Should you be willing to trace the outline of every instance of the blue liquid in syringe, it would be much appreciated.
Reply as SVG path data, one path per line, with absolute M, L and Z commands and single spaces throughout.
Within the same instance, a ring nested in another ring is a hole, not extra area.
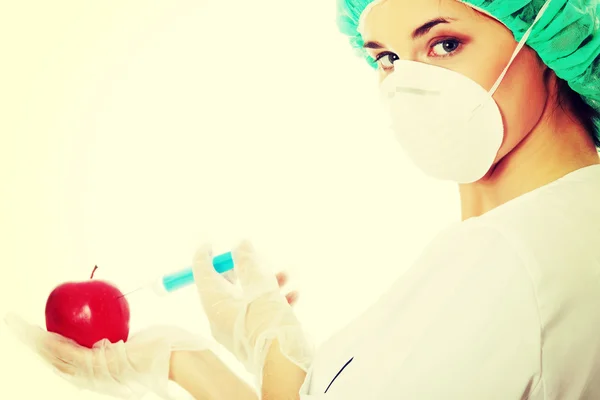
M 191 267 L 166 275 L 161 278 L 161 284 L 165 291 L 169 293 L 179 289 L 194 284 L 194 279 L 193 272 Z M 224 273 L 233 269 L 234 264 L 231 252 L 227 252 L 213 258 L 213 266 L 218 273 Z

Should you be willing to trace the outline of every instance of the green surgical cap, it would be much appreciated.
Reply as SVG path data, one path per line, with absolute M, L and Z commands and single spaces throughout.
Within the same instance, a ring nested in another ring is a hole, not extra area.
M 600 112 L 600 0 L 551 0 L 549 5 L 543 16 L 534 27 L 527 41 L 527 45 L 535 50 L 545 64 L 556 73 L 558 77 L 566 81 L 573 90 L 581 95 L 591 106 Z M 491 14 L 511 30 L 516 40 L 520 41 L 533 22 L 546 0 L 457 0 Z M 337 23 L 341 32 L 349 37 L 350 43 L 357 53 L 375 67 L 375 63 L 362 47 L 364 43 L 358 29 L 360 17 L 365 8 L 375 0 L 337 0 Z

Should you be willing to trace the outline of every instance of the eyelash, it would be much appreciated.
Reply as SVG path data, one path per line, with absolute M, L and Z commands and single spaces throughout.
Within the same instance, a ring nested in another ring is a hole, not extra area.
M 391 52 L 384 52 L 375 56 L 374 60 L 376 61 L 374 62 L 378 62 L 385 57 L 390 56 L 394 56 L 396 60 L 400 58 L 395 54 Z
M 445 55 L 438 56 L 434 56 L 439 58 L 441 57 L 445 58 L 446 57 L 450 57 L 456 55 L 458 51 L 460 51 L 461 48 L 464 43 L 459 39 L 451 37 L 450 37 L 435 41 L 434 43 L 430 45 L 430 51 L 431 51 L 437 46 L 444 43 L 449 42 L 455 42 L 457 46 L 455 50 Z
M 457 46 L 455 50 L 445 55 L 431 56 L 438 58 L 445 58 L 453 56 L 457 54 L 460 50 L 464 43 L 459 39 L 451 37 L 437 40 L 430 45 L 428 55 L 430 54 L 433 49 L 437 46 L 446 42 L 455 42 Z M 394 61 L 400 58 L 397 55 L 391 52 L 382 52 L 374 57 L 375 63 L 379 63 L 379 61 L 385 57 L 394 56 Z

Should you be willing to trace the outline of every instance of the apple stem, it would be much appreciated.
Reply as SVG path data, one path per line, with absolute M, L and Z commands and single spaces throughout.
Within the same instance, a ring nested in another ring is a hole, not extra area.
M 95 271 L 98 269 L 97 264 L 94 268 L 90 277 L 90 279 L 93 279 Z

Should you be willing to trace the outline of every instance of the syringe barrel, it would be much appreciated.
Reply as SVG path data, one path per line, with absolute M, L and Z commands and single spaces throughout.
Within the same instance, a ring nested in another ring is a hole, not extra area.
M 166 275 L 161 278 L 161 282 L 162 286 L 167 293 L 170 293 L 179 289 L 190 285 L 194 283 L 194 278 L 192 268 L 189 267 L 182 270 Z M 218 273 L 224 273 L 233 269 L 234 265 L 231 252 L 227 252 L 213 258 L 213 266 Z

